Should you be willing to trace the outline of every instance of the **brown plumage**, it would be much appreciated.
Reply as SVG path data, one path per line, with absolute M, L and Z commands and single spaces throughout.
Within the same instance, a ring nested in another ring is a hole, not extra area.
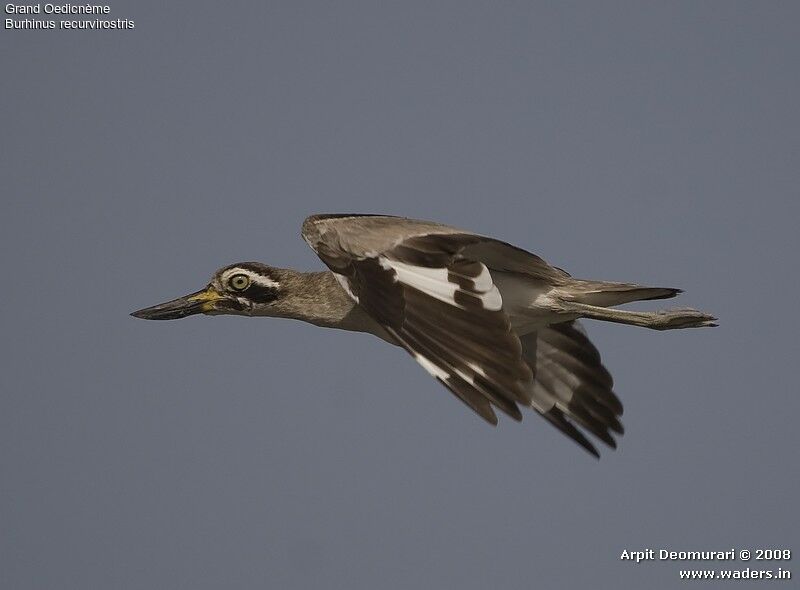
M 577 320 L 582 317 L 659 329 L 713 326 L 715 317 L 693 310 L 638 312 L 610 309 L 615 305 L 640 300 L 670 298 L 681 292 L 677 289 L 577 279 L 533 254 L 501 241 L 436 223 L 388 216 L 356 215 L 314 215 L 304 221 L 301 234 L 331 271 L 326 273 L 302 273 L 255 263 L 242 263 L 220 269 L 204 291 L 132 314 L 147 319 L 172 319 L 196 313 L 291 317 L 323 326 L 372 333 L 408 351 L 420 365 L 486 421 L 496 425 L 495 407 L 517 421 L 522 419 L 521 406 L 530 407 L 594 455 L 599 454 L 581 428 L 613 448 L 617 446 L 613 434 L 622 435 L 622 405 L 612 389 L 612 378 Z

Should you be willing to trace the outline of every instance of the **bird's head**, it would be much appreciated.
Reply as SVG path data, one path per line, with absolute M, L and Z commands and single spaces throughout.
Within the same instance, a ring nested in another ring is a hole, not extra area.
M 211 315 L 227 314 L 238 315 L 274 315 L 271 311 L 273 307 L 282 297 L 282 269 L 278 269 L 256 262 L 244 262 L 227 266 L 218 270 L 205 288 L 180 298 L 133 312 L 132 316 L 143 319 L 158 320 L 166 320 L 177 319 L 201 313 Z

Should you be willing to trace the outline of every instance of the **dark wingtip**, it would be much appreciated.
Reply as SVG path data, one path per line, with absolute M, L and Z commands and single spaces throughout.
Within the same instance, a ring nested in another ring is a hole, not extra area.
M 596 448 L 592 445 L 588 447 L 585 446 L 581 444 L 580 446 L 586 450 L 589 454 L 599 461 L 600 459 L 600 455 Z
M 666 287 L 664 288 L 653 288 L 653 291 L 662 291 L 663 293 L 659 294 L 655 294 L 651 297 L 647 297 L 647 300 L 663 299 L 667 299 L 672 298 L 684 293 L 684 289 Z
M 600 455 L 596 448 L 578 428 L 564 416 L 563 412 L 554 406 L 548 411 L 540 414 L 560 431 L 565 434 L 586 451 L 597 459 L 600 460 Z
M 704 319 L 701 321 L 697 327 L 719 327 L 718 318 L 710 315 L 706 315 Z

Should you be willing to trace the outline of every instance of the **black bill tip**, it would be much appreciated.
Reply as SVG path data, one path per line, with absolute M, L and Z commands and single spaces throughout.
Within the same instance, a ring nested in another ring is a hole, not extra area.
M 177 299 L 132 312 L 130 315 L 136 318 L 150 320 L 168 320 L 179 319 L 208 311 L 207 305 L 215 300 L 214 294 L 209 288 Z

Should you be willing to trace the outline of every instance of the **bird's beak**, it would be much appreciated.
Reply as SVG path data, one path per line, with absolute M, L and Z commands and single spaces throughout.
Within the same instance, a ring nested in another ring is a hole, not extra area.
M 150 307 L 133 312 L 129 315 L 138 318 L 152 320 L 169 320 L 182 318 L 200 313 L 212 313 L 217 310 L 217 303 L 225 299 L 225 295 L 219 293 L 213 286 L 209 285 L 208 287 L 186 296 Z

